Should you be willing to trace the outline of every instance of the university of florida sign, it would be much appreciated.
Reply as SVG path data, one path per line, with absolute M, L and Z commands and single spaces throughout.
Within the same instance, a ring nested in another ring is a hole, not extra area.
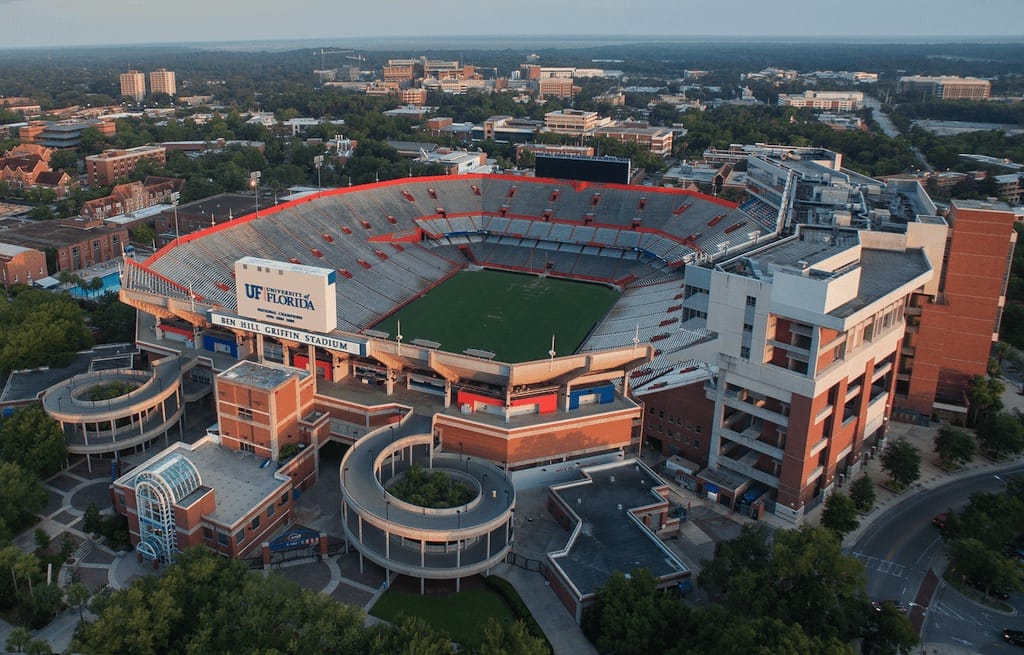
M 335 270 L 245 256 L 235 262 L 235 273 L 237 308 L 240 316 L 322 333 L 329 332 L 337 327 L 335 279 Z

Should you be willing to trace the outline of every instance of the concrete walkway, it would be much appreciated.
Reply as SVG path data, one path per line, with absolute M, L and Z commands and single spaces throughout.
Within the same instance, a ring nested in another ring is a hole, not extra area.
M 547 637 L 553 649 L 554 655 L 597 655 L 597 651 L 584 635 L 580 628 L 541 575 L 509 564 L 504 563 L 492 569 L 492 574 L 509 581 L 516 590 Z

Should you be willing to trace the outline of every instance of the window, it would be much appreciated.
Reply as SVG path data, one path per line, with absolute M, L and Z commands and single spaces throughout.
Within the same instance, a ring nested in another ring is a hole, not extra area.
M 260 516 L 258 515 L 253 518 L 251 522 L 250 527 L 251 530 L 255 530 L 259 528 L 260 526 Z
M 208 542 L 212 542 L 214 538 L 214 533 L 212 529 L 204 526 L 203 531 L 203 539 Z
M 746 296 L 746 306 L 751 307 L 757 306 L 756 305 L 756 297 L 752 296 Z
M 702 433 L 702 426 L 699 424 L 695 424 L 694 429 L 694 431 L 698 434 Z M 697 441 L 695 439 L 695 445 L 697 445 Z
M 244 542 L 245 538 L 245 530 L 243 529 L 236 534 L 235 540 L 236 544 L 240 544 Z
M 285 505 L 288 501 L 288 492 L 285 492 L 281 497 L 279 503 L 281 505 Z
M 748 333 L 752 333 L 753 328 L 752 324 L 747 323 L 743 323 L 743 331 Z
M 749 359 L 751 354 L 751 349 L 746 346 L 742 346 L 740 350 L 740 356 L 745 359 Z
M 699 448 L 700 446 L 700 442 L 698 439 L 694 439 L 693 441 L 693 445 L 695 448 Z
M 246 452 L 254 455 L 254 445 L 250 443 L 244 442 L 239 442 L 239 448 L 242 452 Z
M 242 407 L 238 407 L 238 418 L 245 420 L 253 420 L 253 414 L 251 409 Z
M 664 410 L 660 410 L 658 413 L 659 418 L 664 418 L 665 414 Z
M 217 540 L 219 545 L 225 547 L 229 545 L 229 537 L 226 533 L 217 531 Z
M 267 515 L 268 519 L 274 516 L 275 512 L 275 507 L 272 503 L 267 509 Z

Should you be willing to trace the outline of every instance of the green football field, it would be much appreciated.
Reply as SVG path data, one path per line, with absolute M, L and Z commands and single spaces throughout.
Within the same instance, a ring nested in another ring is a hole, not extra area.
M 443 350 L 462 353 L 467 347 L 494 352 L 498 361 L 517 362 L 547 358 L 553 334 L 556 339 L 555 349 L 559 356 L 573 353 L 595 324 L 608 310 L 618 297 L 617 291 L 601 285 L 490 270 L 460 272 L 430 292 L 374 327 L 395 337 L 399 320 L 404 344 L 418 338 L 439 342 Z

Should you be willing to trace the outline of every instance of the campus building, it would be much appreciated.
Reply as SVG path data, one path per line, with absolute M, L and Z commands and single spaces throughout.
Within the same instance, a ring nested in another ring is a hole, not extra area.
M 816 91 L 808 90 L 801 95 L 779 94 L 776 104 L 783 106 L 840 112 L 858 111 L 863 105 L 863 92 Z
M 120 92 L 121 96 L 132 98 L 136 102 L 140 102 L 146 95 L 145 73 L 133 70 L 129 70 L 128 72 L 120 74 Z
M 109 185 L 131 173 L 142 159 L 152 159 L 156 167 L 163 167 L 166 161 L 166 150 L 163 146 L 155 145 L 146 145 L 125 149 L 110 149 L 96 155 L 87 156 L 85 160 L 89 186 L 100 186 Z
M 105 119 L 69 119 L 60 121 L 31 121 L 26 125 L 19 128 L 18 135 L 21 142 L 36 144 L 50 148 L 77 148 L 81 142 L 81 135 L 86 129 L 95 128 L 105 137 L 115 136 L 116 132 L 116 121 Z
M 988 100 L 991 93 L 991 81 L 970 77 L 948 76 L 919 76 L 904 76 L 899 79 L 897 86 L 897 93 L 907 95 L 921 95 L 943 100 Z
M 176 95 L 176 85 L 175 72 L 166 70 L 163 67 L 150 72 L 150 94 L 156 94 L 160 93 L 172 96 Z

